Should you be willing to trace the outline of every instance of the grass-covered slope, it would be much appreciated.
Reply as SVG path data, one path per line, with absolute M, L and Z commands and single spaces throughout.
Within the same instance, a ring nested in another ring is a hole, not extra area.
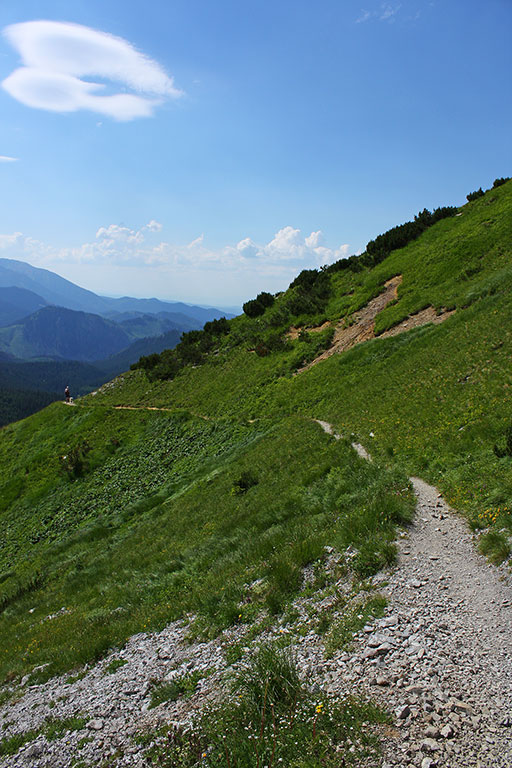
M 332 289 L 323 311 L 312 318 L 287 316 L 287 323 L 313 325 L 326 319 L 350 322 L 351 314 L 380 292 L 384 283 L 393 275 L 403 275 L 397 301 L 387 306 L 376 318 L 375 330 L 377 334 L 430 305 L 439 311 L 446 307 L 457 311 L 439 326 L 428 325 L 391 338 L 376 338 L 341 355 L 336 355 L 298 376 L 292 375 L 302 361 L 315 356 L 314 349 L 321 334 L 308 333 L 261 358 L 254 351 L 254 340 L 266 337 L 291 292 L 277 299 L 273 307 L 255 320 L 236 318 L 220 352 L 195 369 L 187 365 L 172 381 L 154 381 L 150 389 L 143 372 L 134 370 L 101 396 L 104 403 L 128 402 L 165 405 L 170 403 L 216 417 L 227 411 L 241 418 L 256 418 L 263 414 L 276 417 L 298 412 L 332 421 L 345 433 L 355 432 L 372 452 L 438 484 L 458 510 L 467 512 L 476 524 L 497 516 L 497 525 L 510 525 L 509 503 L 512 493 L 512 460 L 506 449 L 507 431 L 512 423 L 511 387 L 512 325 L 512 182 L 508 182 L 461 208 L 458 215 L 438 222 L 405 248 L 393 252 L 375 268 L 334 272 L 330 278 Z M 246 337 L 230 349 L 230 342 Z
M 177 617 L 194 614 L 196 632 L 211 634 L 233 622 L 254 620 L 261 611 L 278 614 L 301 585 L 301 567 L 320 558 L 325 545 L 355 550 L 352 566 L 357 577 L 366 578 L 392 559 L 395 524 L 408 518 L 412 503 L 405 473 L 415 473 L 438 484 L 456 508 L 468 514 L 476 525 L 510 526 L 509 500 L 512 489 L 511 375 L 512 182 L 491 191 L 425 230 L 419 237 L 377 263 L 365 257 L 302 276 L 255 317 L 242 316 L 187 335 L 176 352 L 162 353 L 69 408 L 60 403 L 0 432 L 0 458 L 4 472 L 0 485 L 0 518 L 4 535 L 0 547 L 0 677 L 15 676 L 47 662 L 46 676 L 96 658 L 134 633 L 158 627 Z M 375 318 L 377 335 L 427 306 L 457 310 L 440 325 L 426 325 L 390 338 L 374 338 L 297 374 L 298 369 L 331 343 L 334 323 L 352 324 L 353 314 L 381 291 L 385 281 L 401 274 L 398 298 Z M 325 435 L 314 419 L 327 420 L 349 438 L 354 432 L 377 460 L 372 465 L 361 461 L 346 442 Z M 303 329 L 292 342 L 287 333 L 291 326 Z M 331 322 L 320 333 L 307 330 Z
M 49 440 L 40 440 L 49 414 L 38 414 L 4 431 L 3 450 L 18 470 L 4 489 L 0 633 L 0 675 L 19 673 L 38 664 L 50 663 L 45 676 L 96 658 L 135 632 L 149 630 L 190 612 L 197 613 L 196 630 L 212 634 L 235 621 L 253 619 L 263 609 L 278 613 L 301 584 L 301 567 L 321 556 L 324 545 L 358 547 L 354 568 L 362 579 L 393 558 L 394 525 L 410 515 L 411 501 L 405 477 L 361 462 L 349 446 L 326 435 L 318 424 L 301 417 L 243 426 L 194 418 L 182 413 L 127 411 L 91 407 L 69 408 L 58 403 L 49 410 L 55 423 Z M 262 579 L 257 598 L 241 608 L 250 583 Z M 70 463 L 71 446 L 80 446 Z

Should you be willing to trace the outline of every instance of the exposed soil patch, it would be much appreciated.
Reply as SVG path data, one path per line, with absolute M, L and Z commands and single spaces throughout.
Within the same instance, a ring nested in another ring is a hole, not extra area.
M 305 331 L 309 333 L 315 333 L 320 332 L 331 326 L 331 322 L 326 320 L 322 325 L 313 327 L 296 327 L 292 326 L 289 331 L 286 335 L 286 338 L 292 341 L 296 340 L 299 336 L 302 331 Z
M 307 370 L 321 361 L 333 355 L 346 351 L 356 345 L 374 337 L 374 326 L 376 316 L 392 301 L 397 299 L 397 290 L 402 280 L 402 276 L 400 275 L 392 278 L 385 283 L 384 290 L 364 307 L 352 316 L 352 324 L 347 327 L 345 320 L 340 321 L 336 327 L 332 346 L 323 352 L 309 364 L 298 370 L 298 374 Z
M 351 324 L 347 327 L 346 320 L 340 321 L 336 326 L 332 345 L 311 362 L 296 371 L 300 373 L 308 370 L 315 365 L 333 355 L 342 353 L 361 343 L 376 337 L 375 330 L 375 320 L 377 316 L 385 307 L 398 298 L 398 287 L 402 281 L 402 276 L 398 275 L 385 282 L 383 291 L 363 308 L 351 316 Z M 438 314 L 434 307 L 430 306 L 423 310 L 410 316 L 405 320 L 379 335 L 378 338 L 384 338 L 397 335 L 416 327 L 430 323 L 439 324 L 453 314 L 455 310 L 448 311 L 444 309 Z M 288 337 L 293 340 L 299 336 L 301 328 L 291 328 Z M 329 325 L 327 323 L 317 328 L 305 330 L 312 331 L 320 331 Z
M 380 334 L 377 338 L 384 338 L 397 335 L 416 327 L 419 327 L 428 323 L 439 324 L 443 322 L 449 317 L 454 314 L 456 310 L 448 310 L 443 307 L 439 313 L 431 306 L 415 314 L 411 315 L 405 320 L 388 330 Z

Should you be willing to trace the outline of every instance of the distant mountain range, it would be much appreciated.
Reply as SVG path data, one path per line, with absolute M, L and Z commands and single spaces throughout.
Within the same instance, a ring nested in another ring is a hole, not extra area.
M 25 359 L 46 358 L 88 361 L 109 356 L 120 351 L 130 345 L 132 340 L 125 330 L 115 323 L 95 314 L 80 312 L 54 306 L 46 306 L 25 318 L 17 324 L 0 329 L 0 349 L 18 358 Z
M 181 302 L 167 302 L 155 298 L 141 299 L 128 297 L 116 298 L 104 297 L 82 288 L 48 270 L 36 268 L 24 262 L 10 259 L 0 259 L 0 288 L 22 288 L 31 292 L 43 299 L 45 303 L 79 311 L 97 314 L 112 318 L 112 313 L 136 312 L 145 314 L 172 313 L 195 320 L 200 328 L 208 321 L 226 314 L 215 308 L 206 308 Z
M 106 381 L 113 378 L 124 371 L 128 370 L 133 361 L 137 361 L 143 356 L 161 352 L 165 349 L 172 349 L 177 345 L 181 337 L 181 333 L 176 330 L 171 330 L 159 336 L 139 339 L 125 349 L 102 360 L 97 360 L 93 362 L 94 367 L 98 370 L 104 373 Z
M 176 346 L 183 332 L 202 328 L 205 322 L 224 316 L 234 316 L 217 309 L 155 299 L 111 298 L 97 295 L 47 270 L 36 268 L 26 263 L 10 259 L 0 259 L 0 390 L 4 395 L 0 400 L 0 423 L 6 423 L 1 414 L 3 400 L 11 402 L 22 392 L 24 402 L 33 404 L 44 400 L 25 396 L 31 391 L 45 392 L 53 397 L 68 383 L 73 392 L 83 394 L 127 369 L 142 356 Z M 22 405 L 15 412 L 25 416 L 34 409 L 25 412 Z

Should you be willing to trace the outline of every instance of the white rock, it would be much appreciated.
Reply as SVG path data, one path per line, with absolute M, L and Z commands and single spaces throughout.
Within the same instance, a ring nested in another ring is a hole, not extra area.
M 104 725 L 104 724 L 103 720 L 99 719 L 95 719 L 90 721 L 87 723 L 87 728 L 91 730 L 99 730 L 103 729 Z

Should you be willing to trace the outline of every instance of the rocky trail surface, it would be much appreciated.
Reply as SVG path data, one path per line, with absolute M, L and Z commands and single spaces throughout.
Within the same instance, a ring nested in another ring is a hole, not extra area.
M 423 768 L 447 767 L 508 768 L 512 765 L 512 585 L 509 575 L 491 565 L 477 553 L 466 523 L 450 509 L 435 488 L 417 478 L 411 478 L 417 499 L 416 515 L 410 530 L 400 538 L 398 562 L 382 591 L 387 596 L 389 615 L 378 622 L 378 630 L 368 625 L 358 638 L 359 652 L 351 660 L 351 666 L 368 690 L 368 682 L 380 690 L 379 698 L 394 711 L 397 728 L 394 745 L 389 743 L 387 766 L 419 765 Z M 352 444 L 362 458 L 372 459 L 361 445 Z M 330 424 L 319 422 L 325 431 L 338 438 Z
M 489 565 L 477 552 L 465 522 L 451 511 L 435 489 L 416 478 L 412 479 L 418 502 L 414 523 L 398 540 L 398 564 L 389 572 L 377 574 L 372 583 L 388 600 L 385 615 L 360 629 L 350 646 L 328 655 L 315 618 L 334 610 L 333 627 L 344 611 L 336 612 L 336 594 L 351 595 L 351 579 L 335 569 L 345 556 L 327 547 L 325 567 L 335 581 L 332 592 L 297 598 L 295 605 L 299 617 L 295 627 L 278 622 L 260 638 L 272 639 L 289 632 L 299 667 L 312 686 L 318 686 L 336 697 L 364 694 L 381 703 L 392 715 L 392 724 L 382 733 L 385 755 L 378 768 L 511 768 L 512 759 L 512 586 L 507 572 Z M 1 737 L 34 731 L 34 735 L 13 755 L 0 757 L 2 768 L 69 768 L 75 764 L 94 767 L 107 758 L 109 766 L 141 768 L 148 765 L 143 748 L 134 738 L 139 731 L 172 722 L 186 723 L 206 701 L 217 695 L 228 667 L 225 650 L 234 642 L 251 645 L 248 626 L 238 625 L 209 643 L 188 643 L 186 623 L 175 622 L 161 632 L 135 635 L 121 649 L 79 676 L 66 675 L 35 686 L 28 679 L 0 709 Z M 193 695 L 150 708 L 154 684 L 179 679 L 195 674 L 198 682 Z M 81 727 L 51 742 L 40 730 L 47 718 L 68 718 L 79 715 L 85 718 Z M 331 426 L 321 421 L 322 428 L 337 438 Z M 360 445 L 353 446 L 365 458 L 370 458 Z
M 450 510 L 435 489 L 417 478 L 412 478 L 418 502 L 415 520 L 408 534 L 400 540 L 398 564 L 383 590 L 388 599 L 389 615 L 374 627 L 365 627 L 366 637 L 359 637 L 359 661 L 354 668 L 368 688 L 380 689 L 379 698 L 394 712 L 397 731 L 394 744 L 390 742 L 386 765 L 396 766 L 502 768 L 512 767 L 512 587 L 502 574 L 476 553 L 467 525 Z

